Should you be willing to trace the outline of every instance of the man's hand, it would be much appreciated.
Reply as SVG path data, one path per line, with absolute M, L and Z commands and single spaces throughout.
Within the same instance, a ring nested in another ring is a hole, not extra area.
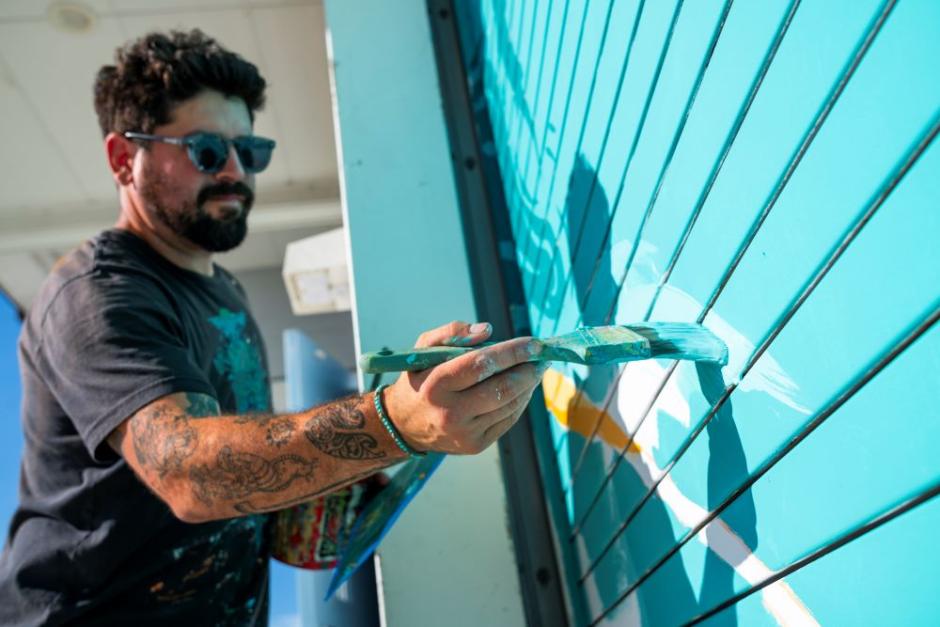
M 453 454 L 475 454 L 481 452 L 513 426 L 527 405 L 548 363 L 527 363 L 540 351 L 540 345 L 531 338 L 523 337 L 506 341 L 468 353 L 438 366 L 422 371 L 404 373 L 384 394 L 385 410 L 408 444 L 420 451 L 435 451 Z M 470 325 L 456 321 L 420 335 L 415 348 L 438 345 L 471 346 L 486 341 L 492 330 L 489 324 Z

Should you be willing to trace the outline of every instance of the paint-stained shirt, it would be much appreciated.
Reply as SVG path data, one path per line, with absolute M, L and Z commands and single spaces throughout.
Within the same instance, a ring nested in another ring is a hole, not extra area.
M 46 280 L 24 324 L 19 345 L 23 397 L 22 416 L 25 444 L 21 467 L 20 498 L 0 561 L 0 624 L 31 625 L 35 624 L 206 625 L 263 625 L 267 623 L 268 541 L 265 516 L 254 516 L 201 524 L 184 524 L 134 474 L 126 462 L 107 444 L 107 437 L 123 421 L 154 400 L 176 392 L 202 393 L 216 398 L 223 413 L 270 412 L 270 389 L 261 335 L 247 307 L 244 291 L 232 275 L 216 265 L 212 278 L 179 268 L 155 252 L 142 240 L 125 231 L 109 229 L 64 257 Z

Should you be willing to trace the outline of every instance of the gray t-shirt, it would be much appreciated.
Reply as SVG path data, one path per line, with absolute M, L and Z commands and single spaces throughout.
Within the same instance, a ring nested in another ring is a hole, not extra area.
M 105 439 L 121 422 L 152 401 L 174 392 L 204 393 L 217 398 L 223 413 L 270 412 L 270 389 L 261 335 L 249 312 L 243 290 L 232 275 L 217 266 L 213 278 L 178 268 L 151 249 L 144 241 L 125 231 L 110 229 L 63 257 L 43 285 L 22 328 L 19 350 L 23 389 L 22 424 L 25 436 L 19 502 L 0 561 L 0 625 L 68 624 L 174 625 L 267 624 L 268 533 L 264 515 L 200 524 L 182 523 L 138 478 Z

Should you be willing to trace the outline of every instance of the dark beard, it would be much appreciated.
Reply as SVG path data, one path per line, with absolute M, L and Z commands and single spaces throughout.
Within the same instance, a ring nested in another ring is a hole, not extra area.
M 170 209 L 160 202 L 157 190 L 162 186 L 159 182 L 141 189 L 142 195 L 160 220 L 175 233 L 185 238 L 199 247 L 209 252 L 224 252 L 239 246 L 247 235 L 247 218 L 253 203 L 253 192 L 249 187 L 239 182 L 234 183 L 221 183 L 204 188 L 198 194 L 195 203 L 187 202 L 181 206 Z M 229 220 L 218 220 L 210 216 L 203 205 L 212 197 L 238 193 L 243 197 L 243 210 L 237 217 Z

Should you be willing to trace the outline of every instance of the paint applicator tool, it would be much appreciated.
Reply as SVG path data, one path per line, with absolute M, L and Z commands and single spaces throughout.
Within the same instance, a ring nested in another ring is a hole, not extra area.
M 727 365 L 728 349 L 723 341 L 702 325 L 694 323 L 668 322 L 653 322 L 624 325 L 583 327 L 562 335 L 533 340 L 541 345 L 541 351 L 535 351 L 530 361 L 537 362 L 559 361 L 585 365 L 598 365 L 658 358 L 709 362 Z M 442 346 L 395 351 L 387 350 L 362 354 L 360 365 L 365 373 L 416 371 L 435 366 L 493 343 L 485 343 L 470 347 Z

